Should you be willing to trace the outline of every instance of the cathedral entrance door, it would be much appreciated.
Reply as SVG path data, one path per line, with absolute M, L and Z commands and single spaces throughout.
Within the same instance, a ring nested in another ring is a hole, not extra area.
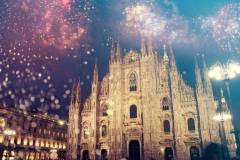
M 107 150 L 106 149 L 102 149 L 101 152 L 101 158 L 104 160 L 108 159 L 107 158 Z
M 190 148 L 190 154 L 191 160 L 199 160 L 200 158 L 199 149 L 196 147 L 194 146 Z
M 88 150 L 84 150 L 82 154 L 82 160 L 89 160 L 89 151 Z
M 173 152 L 172 148 L 168 147 L 165 149 L 164 158 L 166 160 L 173 160 Z
M 140 160 L 140 145 L 138 141 L 136 140 L 132 140 L 131 142 L 130 140 L 129 147 L 129 160 Z

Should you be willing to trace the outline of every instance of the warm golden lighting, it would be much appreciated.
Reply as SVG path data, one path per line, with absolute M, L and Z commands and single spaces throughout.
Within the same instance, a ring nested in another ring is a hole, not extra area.
M 63 120 L 58 120 L 58 124 L 62 126 L 63 125 L 65 124 L 65 121 Z
M 4 139 L 4 136 L 2 135 L 0 135 L 0 143 L 3 143 Z
M 41 140 L 41 147 L 44 147 L 44 140 Z
M 64 143 L 63 145 L 63 149 L 66 149 L 66 145 Z
M 54 148 L 54 143 L 52 141 L 50 147 L 53 148 Z
M 28 139 L 26 137 L 24 140 L 24 145 L 27 145 L 28 141 Z
M 11 136 L 10 143 L 13 144 L 14 144 L 14 139 L 16 138 L 12 137 Z
M 4 128 L 5 126 L 5 120 L 2 118 L 0 118 L 0 128 Z
M 30 139 L 29 141 L 29 145 L 32 146 L 33 144 L 33 139 Z
M 46 147 L 49 147 L 49 141 L 46 142 Z
M 39 147 L 39 140 L 36 140 L 35 145 L 37 147 Z
M 21 137 L 18 137 L 17 142 L 18 145 L 22 144 L 21 143 Z
M 11 136 L 16 134 L 16 131 L 11 129 L 5 129 L 3 133 L 5 134 L 3 135 Z

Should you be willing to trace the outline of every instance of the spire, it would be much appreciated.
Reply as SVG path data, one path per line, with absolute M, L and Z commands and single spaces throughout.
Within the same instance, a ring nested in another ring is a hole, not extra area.
M 117 62 L 121 62 L 122 60 L 122 55 L 119 39 L 117 45 L 116 54 Z
M 78 80 L 79 81 L 75 81 L 73 85 L 71 97 L 71 103 L 69 107 L 69 115 L 68 132 L 67 151 L 67 159 L 76 159 L 77 157 L 78 145 L 79 139 L 78 141 L 79 133 L 78 133 L 74 131 L 79 130 L 79 124 L 80 118 L 79 120 L 80 108 L 80 81 Z
M 173 70 L 177 70 L 176 61 L 175 60 L 174 51 L 172 47 L 170 48 L 171 52 L 171 57 L 170 62 L 172 71 Z
M 75 103 L 75 95 L 76 83 L 74 81 L 73 86 L 71 92 L 71 104 L 70 102 L 71 105 Z
M 168 54 L 166 49 L 166 45 L 164 44 L 163 46 L 164 50 L 164 54 L 163 59 L 166 64 L 167 62 L 168 64 L 169 60 Z
M 80 85 L 80 80 L 78 80 L 74 82 L 71 93 L 71 105 L 74 106 L 79 106 L 81 97 L 80 92 L 80 88 L 81 90 Z
M 97 63 L 95 63 L 93 74 L 93 83 L 96 84 L 98 83 L 98 70 Z
M 141 53 L 142 57 L 146 55 L 146 49 L 145 40 L 142 35 L 141 40 Z
M 196 81 L 196 85 L 197 93 L 198 95 L 203 93 L 203 86 L 202 81 L 201 74 L 197 60 L 196 56 L 195 58 L 195 69 Z
M 114 63 L 115 61 L 115 52 L 114 41 L 112 41 L 112 45 L 110 55 L 110 63 Z
M 147 41 L 148 39 L 147 44 L 147 49 L 148 55 L 154 54 L 153 53 L 153 46 L 152 39 L 151 35 L 149 35 Z
M 213 96 L 212 85 L 210 79 L 208 75 L 208 70 L 205 60 L 204 55 L 202 56 L 203 60 L 203 70 L 204 74 L 205 86 L 205 90 L 207 95 L 212 97 Z
M 80 80 L 78 80 L 76 85 L 75 94 L 76 98 L 75 99 L 75 104 L 79 106 L 81 101 L 80 102 L 81 98 L 81 93 Z

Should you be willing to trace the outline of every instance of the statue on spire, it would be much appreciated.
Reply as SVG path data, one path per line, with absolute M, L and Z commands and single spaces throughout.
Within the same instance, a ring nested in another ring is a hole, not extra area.
M 168 54 L 166 49 L 166 45 L 164 44 L 163 46 L 164 50 L 164 54 L 163 59 L 166 64 L 167 62 L 168 64 L 169 60 Z

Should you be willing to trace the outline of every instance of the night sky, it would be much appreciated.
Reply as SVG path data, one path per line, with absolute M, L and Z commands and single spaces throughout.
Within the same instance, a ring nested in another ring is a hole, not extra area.
M 81 79 L 82 95 L 83 100 L 89 95 L 93 67 L 96 61 L 99 67 L 100 81 L 108 69 L 108 61 L 111 42 L 119 40 L 124 53 L 126 53 L 131 48 L 139 50 L 141 36 L 152 36 L 154 43 L 155 50 L 162 55 L 162 48 L 163 44 L 174 47 L 177 64 L 180 72 L 187 83 L 195 88 L 194 61 L 194 55 L 199 61 L 200 66 L 202 66 L 202 55 L 204 55 L 209 68 L 218 61 L 224 63 L 230 58 L 240 63 L 240 1 L 236 0 L 220 0 L 216 1 L 204 0 L 199 1 L 193 0 L 176 0 L 172 1 L 168 0 L 138 0 L 94 0 L 0 0 L 0 103 L 8 107 L 13 107 L 30 110 L 37 109 L 41 111 L 59 115 L 61 117 L 67 118 L 67 113 L 69 102 L 71 88 L 75 79 Z M 240 75 L 231 81 L 231 90 L 234 115 L 240 114 Z M 221 87 L 225 90 L 223 82 L 213 81 L 214 91 L 215 97 L 219 97 Z M 239 122 L 239 116 L 236 116 Z

